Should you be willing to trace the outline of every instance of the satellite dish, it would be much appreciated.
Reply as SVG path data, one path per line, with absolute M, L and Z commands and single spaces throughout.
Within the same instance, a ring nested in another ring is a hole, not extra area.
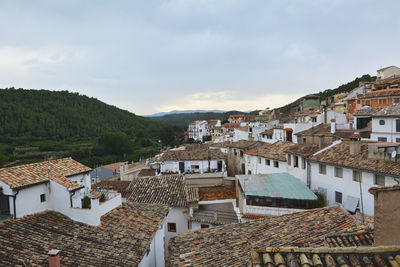
M 397 154 L 396 150 L 394 150 L 393 152 L 392 150 L 391 157 L 394 158 L 395 158 Z

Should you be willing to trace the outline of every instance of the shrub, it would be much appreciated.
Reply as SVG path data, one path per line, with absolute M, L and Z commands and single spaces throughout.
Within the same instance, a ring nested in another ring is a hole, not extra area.
M 91 207 L 91 201 L 89 197 L 87 196 L 86 196 L 81 199 L 82 203 L 82 208 L 86 208 L 90 209 Z

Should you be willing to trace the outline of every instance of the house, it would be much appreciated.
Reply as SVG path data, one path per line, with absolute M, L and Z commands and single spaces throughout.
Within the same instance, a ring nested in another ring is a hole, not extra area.
M 319 108 L 320 104 L 320 100 L 318 96 L 310 94 L 310 95 L 305 96 L 302 98 L 301 99 L 299 103 L 295 109 L 296 112 L 300 112 L 307 109 L 308 108 L 312 108 L 316 109 Z
M 287 167 L 286 172 L 298 178 L 304 182 L 310 188 L 310 174 L 309 170 L 310 170 L 309 158 L 315 153 L 321 149 L 318 145 L 296 144 L 289 147 L 284 151 L 287 157 Z
M 125 162 L 121 163 L 119 167 L 119 179 L 123 181 L 130 181 L 138 177 L 140 172 L 144 169 L 147 169 L 145 161 L 141 161 L 137 162 L 131 162 L 133 163 Z
M 228 119 L 228 122 L 232 124 L 240 124 L 242 122 L 250 122 L 255 121 L 255 115 L 243 114 L 232 114 L 234 115 L 230 115 Z
M 354 120 L 353 128 L 357 130 L 361 130 L 367 128 L 369 128 L 369 130 L 372 130 L 371 122 L 372 118 L 373 113 L 374 114 L 382 108 L 372 108 L 368 106 L 364 106 L 353 114 Z
M 354 219 L 349 213 L 340 206 L 315 209 L 296 213 L 277 216 L 272 216 L 260 219 L 242 223 L 228 224 L 207 229 L 185 233 L 177 236 L 171 240 L 169 248 L 169 254 L 166 265 L 173 266 L 185 265 L 192 266 L 247 266 L 249 262 L 250 249 L 259 248 L 289 246 L 308 247 L 312 247 L 323 246 L 325 242 L 325 236 L 333 235 L 337 235 L 358 229 Z
M 93 183 L 92 185 L 92 189 L 109 190 L 115 191 L 121 194 L 121 199 L 124 204 L 128 198 L 129 198 L 131 194 L 131 190 L 129 189 L 130 181 L 109 180 L 102 180 L 97 183 Z
M 378 90 L 367 93 L 358 97 L 360 99 L 362 107 L 367 106 L 374 108 L 384 107 L 389 106 L 396 103 L 400 103 L 400 89 L 395 88 L 397 89 L 392 89 Z
M 378 81 L 381 80 L 388 78 L 395 75 L 400 75 L 400 68 L 399 68 L 396 66 L 392 65 L 392 66 L 385 67 L 378 70 L 377 71 L 377 79 Z
M 189 124 L 188 128 L 189 138 L 191 138 L 195 141 L 199 141 L 201 142 L 203 141 L 203 137 L 208 135 L 208 122 L 204 120 L 198 120 L 194 122 Z
M 236 175 L 236 189 L 238 204 L 241 214 L 261 215 L 265 216 L 280 215 L 302 211 L 313 207 L 317 197 L 300 179 L 288 173 L 271 173 L 269 174 Z
M 160 169 L 161 173 L 199 173 L 222 172 L 226 172 L 226 162 L 225 160 L 226 156 L 218 149 L 211 149 L 199 147 L 193 147 L 187 146 L 180 150 L 169 150 L 163 153 L 160 159 Z
M 90 175 L 92 182 L 95 182 L 96 180 L 111 179 L 118 179 L 119 177 L 120 166 L 120 162 L 116 162 L 111 164 L 100 166 L 91 171 Z
M 121 204 L 121 195 L 116 192 L 91 190 L 90 168 L 70 158 L 59 159 L 41 162 L 0 169 L 0 183 L 1 191 L 0 195 L 1 203 L 1 213 L 17 218 L 47 210 L 51 210 L 59 212 L 77 221 L 92 225 L 100 225 L 100 217 Z M 89 203 L 82 205 L 82 201 L 85 197 L 90 199 Z
M 235 142 L 241 140 L 250 140 L 249 135 L 250 137 L 249 127 L 247 126 L 239 126 L 241 127 L 234 128 L 233 131 L 234 131 L 232 141 Z
M 228 149 L 227 164 L 227 168 L 228 176 L 232 177 L 237 174 L 245 174 L 245 153 L 248 151 L 261 147 L 265 143 L 255 141 L 239 140 L 241 141 L 234 142 L 227 144 Z
M 345 208 L 352 212 L 358 210 L 367 215 L 374 215 L 374 200 L 372 195 L 368 194 L 368 189 L 377 185 L 392 185 L 397 184 L 400 180 L 400 166 L 399 162 L 400 156 L 396 155 L 392 159 L 392 151 L 400 152 L 398 144 L 376 143 L 370 143 L 362 141 L 353 140 L 351 141 L 338 141 L 314 154 L 309 160 L 310 164 L 310 181 L 311 189 L 325 194 L 328 205 L 343 204 Z
M 372 114 L 372 123 L 371 140 L 381 142 L 395 142 L 400 143 L 400 103 L 380 109 L 380 110 Z
M 132 181 L 128 188 L 132 192 L 127 202 L 146 203 L 151 203 L 167 205 L 169 207 L 169 211 L 164 219 L 162 228 L 164 233 L 165 243 L 165 251 L 167 251 L 168 245 L 170 238 L 178 234 L 189 231 L 189 218 L 195 205 L 197 205 L 198 199 L 198 195 L 197 188 L 193 187 L 187 187 L 184 179 L 184 175 L 167 175 L 163 176 L 143 177 L 132 180 Z
M 276 142 L 272 144 L 266 144 L 263 146 L 249 151 L 245 153 L 246 169 L 246 174 L 258 174 L 281 173 L 287 171 L 287 159 L 286 155 L 284 151 L 295 144 L 287 142 Z
M 374 85 L 374 90 L 400 89 L 400 83 L 399 85 L 400 80 L 400 73 L 398 73 L 396 74 L 383 79 L 376 80 L 373 85 Z
M 162 223 L 168 211 L 168 207 L 159 204 L 127 203 L 101 216 L 101 227 L 91 226 L 77 222 L 60 213 L 53 211 L 45 211 L 33 215 L 29 215 L 22 218 L 0 222 L 0 266 L 48 266 L 52 267 L 59 266 L 140 266 L 144 267 L 159 266 L 164 266 L 164 240 Z
M 373 84 L 372 82 L 360 82 L 358 87 L 354 89 L 350 92 L 348 94 L 344 100 L 346 104 L 347 108 L 347 114 L 351 116 L 355 111 L 359 110 L 362 107 L 360 98 L 358 97 L 365 94 L 371 92 L 371 91 Z
M 373 231 L 361 228 L 360 230 L 336 235 L 329 235 L 325 237 L 325 246 L 301 248 L 302 247 L 267 247 L 252 249 L 250 253 L 250 266 L 254 267 L 259 266 L 281 266 L 283 262 L 290 266 L 319 266 L 323 267 L 334 266 L 398 266 L 400 263 L 400 228 L 398 227 L 400 223 L 400 217 L 398 213 L 392 212 L 400 208 L 400 189 L 399 185 L 384 187 L 372 187 L 369 192 L 374 195 L 375 203 L 375 210 L 374 227 Z

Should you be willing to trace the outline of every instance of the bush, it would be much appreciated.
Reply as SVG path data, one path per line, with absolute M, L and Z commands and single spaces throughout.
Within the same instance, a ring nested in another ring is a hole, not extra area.
M 311 208 L 318 208 L 325 207 L 326 205 L 326 199 L 325 195 L 320 192 L 317 191 L 313 193 L 317 196 L 318 199 L 311 205 Z
M 85 196 L 85 197 L 81 199 L 82 203 L 82 208 L 86 208 L 90 209 L 91 207 L 91 201 L 89 197 L 87 196 Z

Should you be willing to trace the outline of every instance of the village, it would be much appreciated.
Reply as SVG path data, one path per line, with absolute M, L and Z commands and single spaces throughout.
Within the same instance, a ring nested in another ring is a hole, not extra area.
M 188 125 L 183 145 L 166 149 L 157 155 L 137 162 L 117 162 L 92 169 L 72 158 L 50 159 L 40 162 L 0 169 L 0 266 L 9 266 L 258 266 L 400 266 L 400 67 L 390 66 L 377 70 L 375 82 L 362 82 L 351 91 L 323 99 L 311 94 L 304 96 L 288 114 L 280 112 L 279 108 L 262 110 L 255 114 L 231 114 L 227 122 L 219 120 L 196 120 Z

